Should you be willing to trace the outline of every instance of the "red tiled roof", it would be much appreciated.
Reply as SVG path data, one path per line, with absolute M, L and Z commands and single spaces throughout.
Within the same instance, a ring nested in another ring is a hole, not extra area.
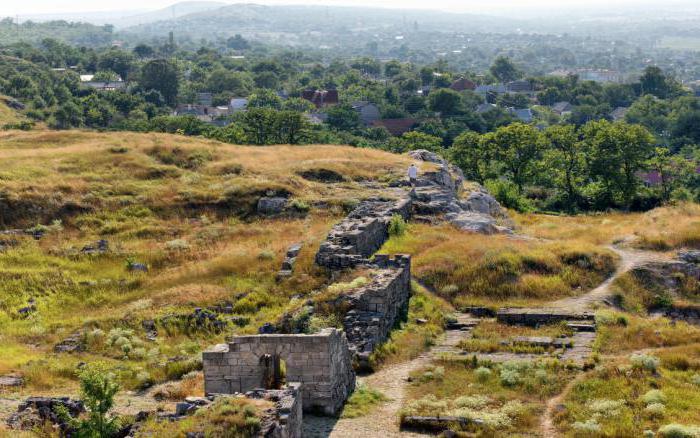
M 475 90 L 477 85 L 473 82 L 467 79 L 463 78 L 461 78 L 452 83 L 450 86 L 451 89 L 456 91 Z

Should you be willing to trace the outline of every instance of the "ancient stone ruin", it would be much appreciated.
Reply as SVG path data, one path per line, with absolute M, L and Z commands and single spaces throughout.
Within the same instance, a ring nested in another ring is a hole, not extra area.
M 352 268 L 362 264 L 367 264 L 370 256 L 380 248 L 389 237 L 388 226 L 391 219 L 396 213 L 405 219 L 409 219 L 411 212 L 411 198 L 404 198 L 397 201 L 365 200 L 343 220 L 332 228 L 325 242 L 322 243 L 316 256 L 316 264 L 334 270 Z
M 410 296 L 410 256 L 398 255 L 392 259 L 385 255 L 376 255 L 374 262 L 380 269 L 369 284 L 343 297 L 344 304 L 350 309 L 346 314 L 343 325 L 351 350 L 355 357 L 358 368 L 363 369 L 370 369 L 369 358 L 374 349 L 387 339 L 390 332 L 397 320 L 401 319 L 407 310 Z
M 287 382 L 300 382 L 304 410 L 333 416 L 338 412 L 355 386 L 355 374 L 352 367 L 350 351 L 344 334 L 337 329 L 327 328 L 317 334 L 307 335 L 289 335 L 281 334 L 240 336 L 234 337 L 230 343 L 217 345 L 203 353 L 203 362 L 206 394 L 221 394 L 242 393 L 257 389 L 279 389 Z M 286 374 L 281 373 L 284 368 Z

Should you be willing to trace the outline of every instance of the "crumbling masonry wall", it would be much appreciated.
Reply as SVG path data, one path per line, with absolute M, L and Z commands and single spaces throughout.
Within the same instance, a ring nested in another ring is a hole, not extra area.
M 300 384 L 294 382 L 283 389 L 277 390 L 253 390 L 245 394 L 247 398 L 260 399 L 264 399 L 275 403 L 274 415 L 264 418 L 257 436 L 268 438 L 302 438 L 303 432 L 302 395 L 300 389 Z
M 386 201 L 370 200 L 364 201 L 343 220 L 332 228 L 325 242 L 321 244 L 316 257 L 316 264 L 335 270 L 351 268 L 367 262 L 369 257 L 380 248 L 389 237 L 388 226 L 393 215 L 397 214 L 406 219 L 411 215 L 411 198 L 405 198 L 397 201 Z
M 317 334 L 309 335 L 287 335 L 283 334 L 235 336 L 229 344 L 220 344 L 203 353 L 203 362 L 206 394 L 221 394 L 242 393 L 260 388 L 265 388 L 265 367 L 261 364 L 266 355 L 277 356 L 286 363 L 286 382 L 300 382 L 304 411 L 316 411 L 329 415 L 336 414 L 355 387 L 355 374 L 352 367 L 350 351 L 345 335 L 342 331 L 330 327 Z
M 379 268 L 371 283 L 343 297 L 343 301 L 348 305 L 349 310 L 346 314 L 343 324 L 351 350 L 355 357 L 357 365 L 361 369 L 370 368 L 369 357 L 376 347 L 387 339 L 391 330 L 397 322 L 407 312 L 411 289 L 410 282 L 411 277 L 410 268 L 411 258 L 407 255 L 397 255 L 392 259 L 385 255 L 377 255 L 373 263 Z

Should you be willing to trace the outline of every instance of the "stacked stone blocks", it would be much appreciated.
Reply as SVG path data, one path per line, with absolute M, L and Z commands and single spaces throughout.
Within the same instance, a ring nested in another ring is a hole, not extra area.
M 297 382 L 301 384 L 303 407 L 305 411 L 317 411 L 329 415 L 336 414 L 355 387 L 355 376 L 352 366 L 350 353 L 345 335 L 337 329 L 330 328 L 313 335 L 263 335 L 237 336 L 228 344 L 220 344 L 203 353 L 203 361 L 205 380 L 205 393 L 210 394 L 223 393 L 221 394 L 241 393 L 265 387 L 265 369 L 260 363 L 265 354 L 277 356 L 286 363 L 286 382 Z

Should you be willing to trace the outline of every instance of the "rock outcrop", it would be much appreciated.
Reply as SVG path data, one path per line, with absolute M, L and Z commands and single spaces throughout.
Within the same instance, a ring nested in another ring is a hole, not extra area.
M 485 234 L 512 233 L 512 223 L 499 203 L 484 189 L 480 187 L 470 193 L 466 198 L 462 199 L 462 188 L 464 177 L 460 169 L 450 164 L 446 160 L 431 152 L 423 150 L 419 150 L 408 153 L 412 158 L 437 164 L 439 170 L 422 173 L 416 181 L 416 186 L 411 193 L 413 201 L 413 209 L 416 215 L 441 215 L 450 223 L 464 231 Z

